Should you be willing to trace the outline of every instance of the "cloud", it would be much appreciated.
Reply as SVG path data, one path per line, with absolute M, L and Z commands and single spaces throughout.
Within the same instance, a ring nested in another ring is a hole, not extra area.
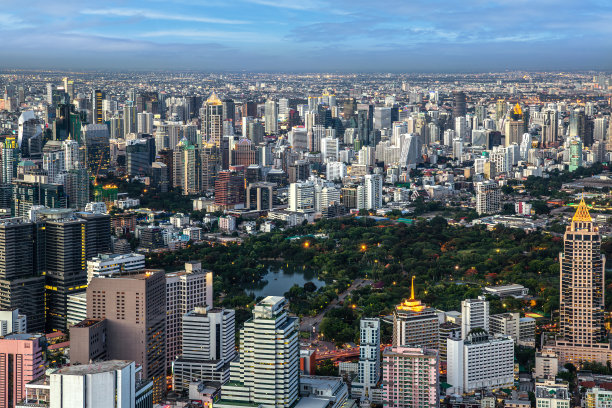
M 212 31 L 190 30 L 160 30 L 158 31 L 144 32 L 137 35 L 138 37 L 145 38 L 152 38 L 165 37 L 170 38 L 177 37 L 193 39 L 222 39 L 234 41 L 249 42 L 277 41 L 279 37 L 268 35 L 266 35 L 256 32 L 224 31 Z
M 16 30 L 21 29 L 27 28 L 31 28 L 33 26 L 30 24 L 25 22 L 24 20 L 17 16 L 12 14 L 0 13 L 0 31 Z
M 164 20 L 219 24 L 234 24 L 238 25 L 243 24 L 248 24 L 251 22 L 239 20 L 235 20 L 207 17 L 196 15 L 174 14 L 141 9 L 110 8 L 112 9 L 85 9 L 81 11 L 81 14 L 88 15 L 105 16 L 126 17 L 137 17 L 149 19 Z

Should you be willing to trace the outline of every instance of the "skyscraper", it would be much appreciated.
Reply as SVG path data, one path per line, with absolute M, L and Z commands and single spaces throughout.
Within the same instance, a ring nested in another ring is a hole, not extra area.
M 501 194 L 499 186 L 495 181 L 490 180 L 475 183 L 476 195 L 476 210 L 478 214 L 492 214 L 501 211 L 501 203 L 500 198 Z
M 240 355 L 239 360 L 231 363 L 230 381 L 222 386 L 223 400 L 219 401 L 219 406 L 230 405 L 234 402 L 242 403 L 259 404 L 266 408 L 287 408 L 293 405 L 299 398 L 299 362 L 298 317 L 289 317 L 285 308 L 287 301 L 282 297 L 267 296 L 254 307 L 252 319 L 247 321 L 240 333 Z
M 107 357 L 111 359 L 132 360 L 141 365 L 144 377 L 153 380 L 153 401 L 160 402 L 166 386 L 166 286 L 164 272 L 159 270 L 147 270 L 142 273 L 117 277 L 93 278 L 87 288 L 87 316 L 91 319 L 107 319 Z
M 266 133 L 272 135 L 278 133 L 278 110 L 277 106 L 276 101 L 272 100 L 267 100 L 265 103 L 265 110 L 264 114 L 265 118 L 265 129 Z
M 110 166 L 110 134 L 106 124 L 90 124 L 83 126 L 82 131 L 84 143 L 86 150 L 86 162 L 90 173 L 95 174 L 108 170 Z
M 213 303 L 212 292 L 213 279 L 211 271 L 202 270 L 200 262 L 186 262 L 184 271 L 170 273 L 166 275 L 167 318 L 166 322 L 167 366 L 169 367 L 176 358 L 182 354 L 182 318 L 184 314 L 191 311 L 198 306 L 212 307 Z
M 395 308 L 393 326 L 393 346 L 425 347 L 426 348 L 437 349 L 439 338 L 439 321 L 434 309 L 428 307 L 422 304 L 420 300 L 415 300 L 414 287 L 414 276 L 412 279 L 411 298 L 403 302 Z
M 190 143 L 187 139 L 183 138 L 176 146 L 173 153 L 173 186 L 182 188 L 183 195 L 198 194 L 201 190 L 201 178 L 202 174 L 201 165 L 201 158 L 198 147 Z
M 235 344 L 235 311 L 227 309 L 218 309 L 204 306 L 200 306 L 182 316 L 182 355 L 172 363 L 173 371 L 173 391 L 181 392 L 188 389 L 190 383 L 202 381 L 216 381 L 224 384 L 230 377 L 230 362 L 234 360 L 236 355 Z
M 380 320 L 377 318 L 364 318 L 360 320 L 360 353 L 358 365 L 358 377 L 357 382 L 352 385 L 354 395 L 358 388 L 362 390 L 358 393 L 363 396 L 370 394 L 366 390 L 377 385 L 379 381 L 381 364 L 380 359 Z
M 601 239 L 598 227 L 594 225 L 585 202 L 582 199 L 564 235 L 564 251 L 560 255 L 560 328 L 559 333 L 561 338 L 555 343 L 560 365 L 569 362 L 576 364 L 582 361 L 597 361 L 604 364 L 612 358 L 610 346 L 606 338 L 606 331 L 604 325 L 605 304 L 604 299 L 605 287 L 604 271 L 606 258 L 601 252 Z
M 102 102 L 104 99 L 104 92 L 100 90 L 93 90 L 92 93 L 92 118 L 91 123 L 96 124 L 102 124 L 104 120 Z
M 429 349 L 398 346 L 394 347 L 387 347 L 383 352 L 383 408 L 434 408 L 439 406 L 439 366 L 438 351 Z
M 223 134 L 223 103 L 214 92 L 213 92 L 203 105 L 200 114 L 202 121 L 202 145 L 206 142 L 213 143 L 218 147 L 220 145 Z
M 462 91 L 453 91 L 453 118 L 461 117 L 466 115 L 467 111 L 466 106 L 466 94 Z

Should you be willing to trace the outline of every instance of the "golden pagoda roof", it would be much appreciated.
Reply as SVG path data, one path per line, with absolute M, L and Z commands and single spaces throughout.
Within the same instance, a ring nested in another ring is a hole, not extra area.
M 415 300 L 414 287 L 414 282 L 415 276 L 412 276 L 411 289 L 411 295 L 409 300 L 405 300 L 396 307 L 397 310 L 417 312 L 423 311 L 427 307 L 422 304 L 420 300 Z
M 584 200 L 584 198 L 582 198 L 578 207 L 572 219 L 572 222 L 592 222 L 592 218 L 591 217 L 587 206 Z
M 213 91 L 209 98 L 207 99 L 206 104 L 209 105 L 222 105 L 222 102 L 214 91 Z
M 518 101 L 514 107 L 514 114 L 518 115 L 522 115 L 522 109 Z

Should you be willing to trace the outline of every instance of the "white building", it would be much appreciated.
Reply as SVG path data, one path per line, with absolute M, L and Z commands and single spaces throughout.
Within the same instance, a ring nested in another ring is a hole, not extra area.
M 0 311 L 0 336 L 5 336 L 12 333 L 27 333 L 27 319 L 26 315 L 19 314 L 19 309 L 14 309 L 12 310 L 4 310 Z
M 137 253 L 132 253 L 128 254 L 102 254 L 87 261 L 87 269 L 88 283 L 95 277 L 127 274 L 145 268 L 145 256 Z
M 501 211 L 501 203 L 500 198 L 501 194 L 499 186 L 496 182 L 490 180 L 486 181 L 475 183 L 476 195 L 476 211 L 479 215 L 496 213 Z
M 514 383 L 514 342 L 509 336 L 492 338 L 484 331 L 479 332 L 474 331 L 465 339 L 447 338 L 447 381 L 452 387 L 446 392 L 461 394 L 483 389 L 493 389 L 505 387 L 512 387 Z
M 541 382 L 536 382 L 535 392 L 536 402 L 536 408 L 569 408 L 572 406 L 567 383 L 558 383 L 553 380 L 545 380 Z
M 597 387 L 592 388 L 587 390 L 585 396 L 583 400 L 585 405 L 582 405 L 588 408 L 612 408 L 612 391 L 602 389 Z
M 347 174 L 346 164 L 342 162 L 328 162 L 326 166 L 326 179 L 331 181 L 338 180 L 342 180 Z
M 461 313 L 462 317 L 461 324 L 461 336 L 464 340 L 468 334 L 472 329 L 479 328 L 489 332 L 489 302 L 482 296 L 477 299 L 466 299 L 461 302 Z
M 236 230 L 236 218 L 232 216 L 228 215 L 226 216 L 219 217 L 219 227 L 222 231 L 229 232 L 227 233 L 232 232 Z
M 358 384 L 353 384 L 353 388 L 359 386 L 365 388 L 375 387 L 380 378 L 380 320 L 377 318 L 364 318 L 360 320 L 360 355 L 358 365 Z
M 167 306 L 166 329 L 166 337 L 167 365 L 170 366 L 172 362 L 182 353 L 182 319 L 183 315 L 199 306 L 213 307 L 213 272 L 206 270 L 202 270 L 201 263 L 196 261 L 186 262 L 184 271 L 170 273 L 166 274 L 166 300 Z
M 377 174 L 369 174 L 364 176 L 364 184 L 358 187 L 357 196 L 357 209 L 364 209 L 368 210 L 380 208 L 382 207 L 382 198 L 383 194 L 382 187 L 383 183 L 382 176 Z
M 235 311 L 230 309 L 217 309 L 204 306 L 199 306 L 183 315 L 182 324 L 182 355 L 173 362 L 173 389 L 178 392 L 187 391 L 191 382 L 210 381 L 224 383 L 228 380 L 230 375 L 229 364 L 236 356 L 235 343 Z
M 341 378 L 337 377 L 309 376 L 303 374 L 300 378 L 300 397 L 305 398 L 311 398 L 321 402 L 326 401 L 326 408 L 337 408 L 344 407 L 348 400 L 348 386 Z
M 313 212 L 315 209 L 315 185 L 311 182 L 299 182 L 295 183 L 291 183 L 289 189 L 289 206 L 288 210 L 292 212 Z
M 242 406 L 246 403 L 260 405 L 264 408 L 289 408 L 299 399 L 299 341 L 298 336 L 299 326 L 298 317 L 290 317 L 285 309 L 287 302 L 284 297 L 267 296 L 254 307 L 252 319 L 246 322 L 240 333 L 240 359 L 231 363 L 230 381 L 222 386 L 223 399 L 215 403 L 215 407 L 225 408 Z
M 540 352 L 536 352 L 535 359 L 535 365 L 534 378 L 538 379 L 541 378 L 554 379 L 558 373 L 559 367 L 559 359 L 556 353 L 552 350 L 544 350 Z
M 85 209 L 86 212 L 98 213 L 103 214 L 107 213 L 107 208 L 105 203 L 103 202 L 90 202 L 86 204 Z
M 106 408 L 110 407 L 123 408 L 134 408 L 137 396 L 136 380 L 139 376 L 138 371 L 133 361 L 117 360 L 109 360 L 86 365 L 76 365 L 64 367 L 50 374 L 50 408 L 61 408 L 65 407 L 76 408 Z
M 85 290 L 81 292 L 72 293 L 67 295 L 67 313 L 66 315 L 68 328 L 69 327 L 76 324 L 86 319 L 87 317 L 87 295 Z

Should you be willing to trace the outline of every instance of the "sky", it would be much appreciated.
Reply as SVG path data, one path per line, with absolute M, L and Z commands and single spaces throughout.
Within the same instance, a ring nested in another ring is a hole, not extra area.
M 612 0 L 428 0 L 294 0 L 95 0 L 0 0 L 0 68 L 23 68 L 85 70 L 163 70 L 309 72 L 481 72 L 513 70 L 612 70 Z

